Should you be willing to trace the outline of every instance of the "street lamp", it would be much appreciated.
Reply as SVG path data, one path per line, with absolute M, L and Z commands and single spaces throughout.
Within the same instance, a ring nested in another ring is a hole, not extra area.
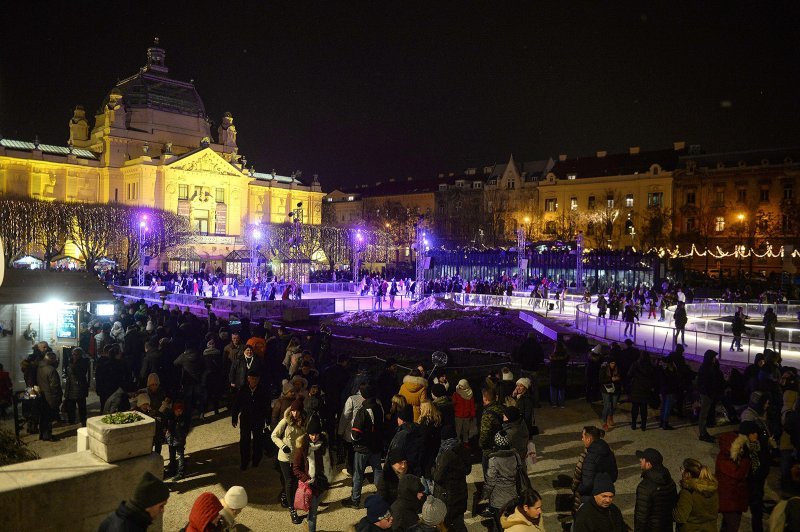
M 138 282 L 138 286 L 144 286 L 145 275 L 144 268 L 145 253 L 144 248 L 144 242 L 148 228 L 148 218 L 147 214 L 143 214 L 140 218 L 138 230 L 138 240 L 139 246 L 138 253 L 139 259 Z
M 252 282 L 255 283 L 259 268 L 259 256 L 260 242 L 264 236 L 262 230 L 257 226 L 250 232 L 250 241 L 249 245 L 250 257 L 250 269 L 249 274 Z
M 388 278 L 389 271 L 388 273 L 389 259 L 389 244 L 391 224 L 387 222 L 385 225 L 386 232 L 385 237 L 385 245 L 386 265 L 385 270 L 386 268 L 386 275 Z
M 737 230 L 739 243 L 736 246 L 735 254 L 738 258 L 738 275 L 741 280 L 742 274 L 742 259 L 744 254 L 745 246 L 743 241 L 745 233 L 745 214 L 740 212 L 737 216 L 738 222 Z

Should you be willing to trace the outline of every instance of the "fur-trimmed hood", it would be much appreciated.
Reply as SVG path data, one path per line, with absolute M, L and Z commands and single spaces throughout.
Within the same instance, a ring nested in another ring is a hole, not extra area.
M 730 458 L 734 461 L 737 461 L 743 456 L 748 443 L 748 437 L 742 434 L 738 434 L 729 444 L 730 453 L 729 451 Z M 720 448 L 724 451 L 722 447 L 722 440 L 720 443 Z
M 427 381 L 422 377 L 408 375 L 403 378 L 403 386 L 407 388 L 411 393 L 416 393 L 427 386 Z
M 711 497 L 718 491 L 718 482 L 714 479 L 703 480 L 696 478 L 681 479 L 681 487 L 688 490 L 697 492 L 706 497 Z

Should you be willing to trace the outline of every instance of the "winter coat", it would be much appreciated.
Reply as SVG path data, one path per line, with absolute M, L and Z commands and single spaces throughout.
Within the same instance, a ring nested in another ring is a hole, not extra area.
M 613 452 L 606 441 L 602 439 L 595 439 L 589 446 L 582 467 L 581 483 L 578 487 L 578 493 L 584 497 L 584 502 L 591 497 L 595 476 L 600 473 L 607 473 L 610 477 L 612 482 L 616 482 L 618 477 L 618 472 L 616 460 Z
M 412 474 L 405 474 L 399 481 L 396 501 L 391 504 L 391 513 L 394 519 L 392 526 L 392 530 L 405 530 L 418 522 L 418 515 L 422 508 L 422 502 L 418 498 L 418 493 L 422 492 L 423 488 L 419 477 Z
M 718 363 L 713 355 L 708 354 L 699 368 L 697 378 L 697 389 L 700 394 L 708 396 L 713 400 L 720 399 L 724 386 L 724 377 Z
M 381 496 L 390 505 L 396 500 L 399 482 L 399 479 L 396 473 L 386 459 L 382 467 L 383 473 L 381 480 L 377 483 L 377 494 Z
M 424 378 L 408 375 L 404 377 L 398 393 L 404 397 L 408 404 L 412 406 L 414 415 L 414 423 L 418 421 L 420 414 L 420 403 L 428 401 L 426 390 L 427 390 L 427 382 Z
M 254 368 L 260 372 L 262 379 L 265 375 L 265 366 L 263 361 L 254 356 L 248 361 L 244 355 L 242 355 L 233 362 L 229 371 L 229 383 L 238 389 L 241 389 L 247 386 L 247 374 L 248 370 Z
M 453 512 L 457 514 L 467 512 L 468 488 L 466 478 L 471 470 L 471 460 L 468 452 L 457 439 L 442 441 L 440 451 L 436 458 L 432 476 L 434 483 L 434 496 L 445 502 L 449 513 Z
M 671 359 L 666 359 L 663 366 L 659 372 L 657 372 L 657 379 L 660 393 L 665 395 L 672 394 L 677 394 L 680 390 L 680 378 L 677 367 Z
M 120 387 L 115 390 L 108 398 L 103 406 L 103 411 L 107 413 L 124 412 L 130 410 L 130 404 L 128 394 Z
M 271 416 L 271 421 L 270 426 L 274 428 L 280 421 L 283 418 L 284 414 L 294 401 L 294 398 L 289 396 L 285 393 L 274 401 Z
M 291 412 L 288 408 L 283 417 L 275 427 L 271 433 L 271 439 L 276 446 L 278 450 L 277 456 L 279 461 L 289 463 L 292 461 L 292 453 L 298 439 L 305 434 L 304 423 L 299 426 L 292 422 L 291 417 Z M 285 447 L 289 447 L 289 453 L 283 451 Z
M 539 524 L 533 524 L 531 520 L 527 516 L 520 512 L 519 508 L 515 507 L 514 512 L 510 516 L 500 515 L 500 524 L 503 529 L 509 532 L 545 532 L 543 518 L 540 517 Z
M 681 532 L 717 532 L 717 516 L 719 509 L 718 484 L 716 480 L 703 480 L 691 478 L 681 480 L 681 490 L 678 497 L 678 501 L 673 511 L 673 519 L 679 524 Z
M 97 359 L 95 371 L 95 381 L 97 394 L 102 397 L 106 397 L 110 395 L 124 384 L 125 380 L 125 371 L 124 364 L 120 361 L 106 356 L 102 356 Z
M 720 450 L 716 458 L 715 475 L 718 481 L 719 513 L 744 513 L 748 508 L 748 486 L 747 479 L 751 463 L 747 453 L 747 436 L 738 434 L 734 432 L 727 432 L 719 435 L 718 440 Z
M 572 532 L 626 532 L 628 529 L 623 519 L 622 514 L 618 507 L 613 504 L 606 508 L 597 507 L 592 497 L 590 501 L 582 505 L 575 517 Z
M 684 306 L 678 306 L 674 314 L 674 319 L 676 328 L 685 328 L 688 321 L 688 316 Z
M 173 365 L 182 369 L 182 375 L 181 382 L 186 385 L 198 385 L 201 383 L 203 371 L 203 362 L 202 357 L 196 350 L 186 350 L 173 361 Z
M 668 471 L 662 465 L 643 471 L 642 479 L 637 487 L 634 517 L 634 532 L 670 532 L 674 531 L 672 516 L 672 511 L 677 500 L 677 488 Z
M 61 379 L 57 369 L 50 363 L 43 359 L 39 363 L 37 371 L 37 383 L 43 397 L 51 409 L 58 410 L 61 404 L 62 398 L 62 394 Z
M 534 433 L 533 427 L 535 426 L 534 401 L 533 392 L 527 390 L 521 395 L 516 398 L 516 407 L 520 410 L 521 416 L 528 430 L 529 436 L 533 435 Z
M 384 417 L 383 408 L 378 404 L 374 398 L 370 398 L 363 401 L 360 408 L 354 417 L 351 430 L 351 436 L 354 451 L 365 454 L 380 453 L 383 449 L 383 425 Z
M 588 451 L 585 447 L 579 456 L 574 469 L 571 487 L 573 494 L 573 505 L 572 512 L 574 516 L 583 504 L 583 498 L 578 490 L 582 480 L 582 470 L 584 461 Z
M 502 427 L 503 412 L 501 404 L 496 403 L 492 403 L 484 407 L 480 422 L 479 441 L 479 445 L 482 450 L 484 455 L 488 455 L 494 448 L 494 436 Z
M 550 385 L 557 388 L 565 388 L 567 385 L 567 374 L 568 358 L 567 354 L 556 351 L 551 355 L 549 367 L 550 377 Z
M 450 397 L 446 396 L 437 398 L 432 402 L 437 408 L 441 416 L 441 426 L 455 426 L 454 404 Z
M 344 438 L 345 441 L 352 442 L 352 436 L 351 429 L 354 418 L 360 409 L 364 401 L 364 400 L 360 393 L 351 396 L 345 401 L 344 406 L 339 418 L 339 423 L 337 433 Z
M 128 502 L 122 501 L 114 512 L 108 515 L 99 526 L 98 532 L 145 532 L 152 523 L 152 519 L 146 511 Z
M 232 420 L 237 421 L 252 427 L 264 426 L 268 415 L 270 398 L 265 387 L 260 384 L 252 391 L 248 385 L 237 391 L 231 410 Z M 238 419 L 241 413 L 241 420 Z
M 632 365 L 628 373 L 631 384 L 631 402 L 636 403 L 648 403 L 655 384 L 655 369 L 651 363 L 640 360 Z
M 467 399 L 461 396 L 457 390 L 456 392 L 452 394 L 452 398 L 454 411 L 454 416 L 458 418 L 463 418 L 470 419 L 476 417 L 476 406 L 474 396 Z
M 383 406 L 387 406 L 391 404 L 391 400 L 394 395 L 398 393 L 400 386 L 396 373 L 393 373 L 385 369 L 378 377 L 376 382 L 376 386 L 378 394 L 378 398 Z
M 295 442 L 295 449 L 292 459 L 292 472 L 299 481 L 308 482 L 312 479 L 311 473 L 315 474 L 311 486 L 313 494 L 318 496 L 325 492 L 333 479 L 334 475 L 332 468 L 328 438 L 323 432 L 315 444 L 310 441 L 307 434 L 303 434 Z M 314 468 L 311 472 L 310 460 L 314 460 Z
M 488 498 L 490 506 L 497 509 L 501 508 L 512 499 L 517 496 L 516 481 L 517 466 L 521 463 L 521 459 L 513 449 L 504 449 L 495 452 L 489 455 L 488 469 L 484 486 L 483 498 Z
M 76 362 L 72 362 L 67 373 L 65 387 L 65 399 L 74 400 L 88 397 L 89 387 L 89 362 L 87 358 L 81 357 Z
M 148 376 L 152 373 L 156 373 L 162 378 L 166 377 L 161 366 L 162 352 L 157 349 L 153 349 L 153 350 L 145 352 L 139 375 L 139 383 L 145 383 Z
M 421 474 L 424 459 L 425 449 L 425 433 L 420 425 L 406 422 L 399 426 L 389 445 L 389 452 L 394 449 L 401 449 L 408 463 L 408 472 L 417 475 Z
M 166 438 L 167 445 L 175 447 L 185 447 L 188 434 L 191 429 L 191 420 L 185 411 L 182 415 L 178 416 L 170 409 L 163 413 L 163 417 L 168 434 Z
M 527 446 L 529 439 L 528 428 L 521 418 L 513 422 L 503 422 L 502 427 L 506 432 L 512 446 L 512 449 L 516 450 L 520 457 L 525 457 L 527 454 Z

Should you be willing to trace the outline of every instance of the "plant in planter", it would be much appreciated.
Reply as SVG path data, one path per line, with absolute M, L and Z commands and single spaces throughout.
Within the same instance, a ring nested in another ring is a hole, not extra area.
M 98 417 L 94 417 L 87 420 L 87 432 L 90 451 L 103 460 L 109 463 L 148 454 L 152 451 L 153 437 L 155 433 L 155 420 L 147 415 L 136 412 L 120 412 Z

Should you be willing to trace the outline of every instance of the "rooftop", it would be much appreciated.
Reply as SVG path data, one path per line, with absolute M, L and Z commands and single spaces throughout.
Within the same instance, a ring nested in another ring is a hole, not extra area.
M 70 146 L 59 146 L 46 144 L 42 144 L 16 140 L 10 139 L 0 139 L 0 146 L 8 149 L 31 152 L 38 149 L 43 153 L 67 156 L 71 154 L 79 158 L 97 160 L 96 156 L 90 151 L 85 149 L 73 148 L 70 150 Z
M 67 303 L 106 302 L 115 300 L 114 296 L 95 275 L 91 275 L 85 272 L 77 272 L 54 270 L 34 270 L 7 268 L 0 289 L 0 305 L 18 304 L 49 303 L 56 301 Z

